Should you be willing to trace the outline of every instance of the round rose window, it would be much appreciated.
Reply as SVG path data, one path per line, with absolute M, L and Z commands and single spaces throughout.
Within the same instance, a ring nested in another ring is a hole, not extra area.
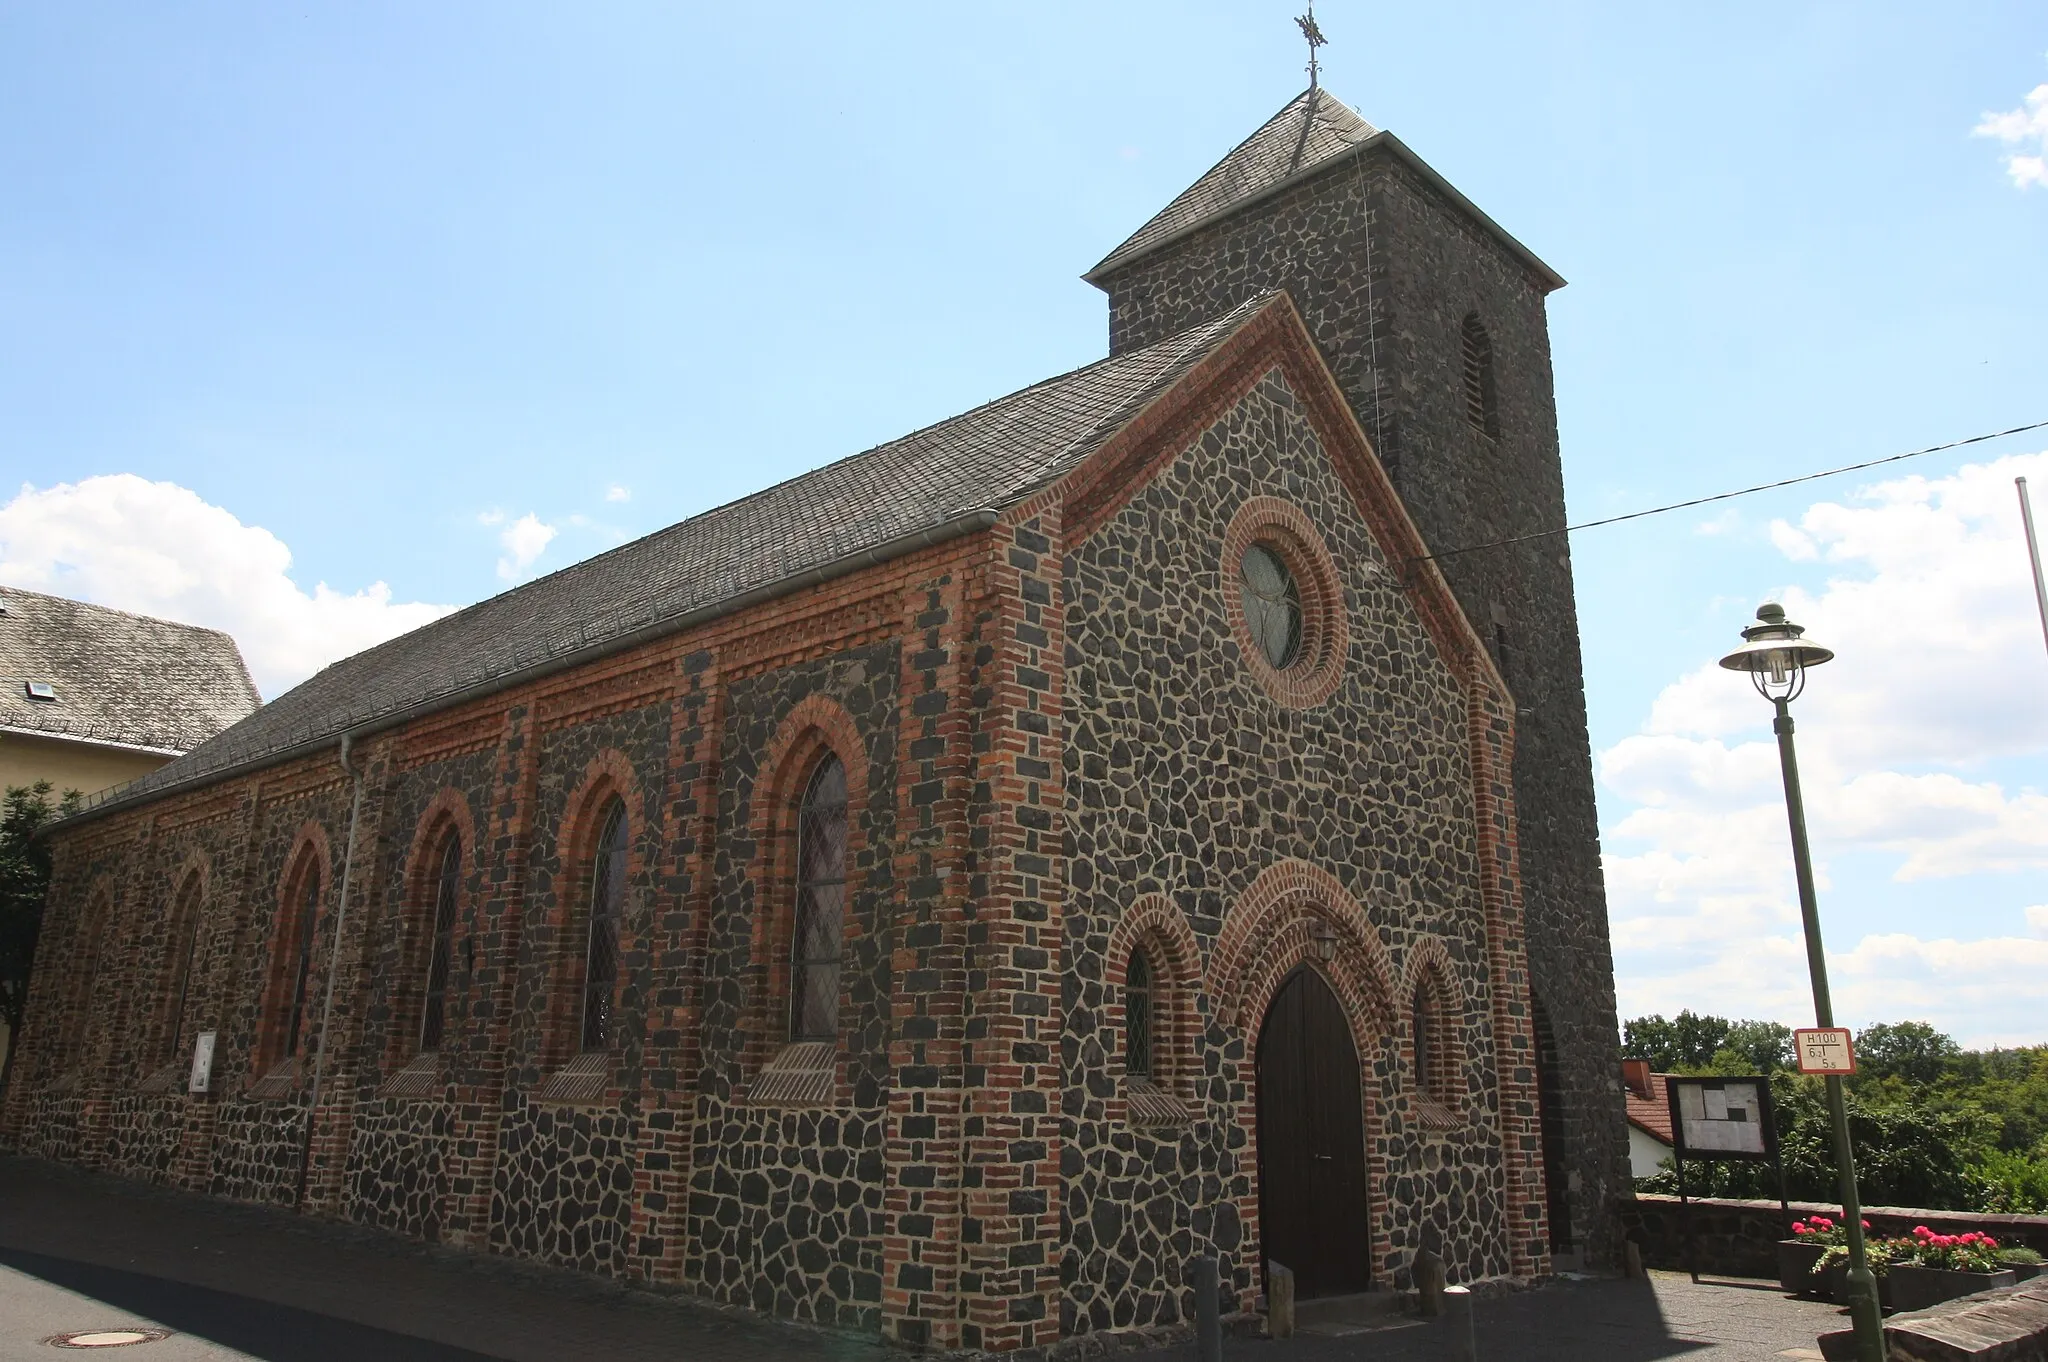
M 1300 653 L 1302 628 L 1302 613 L 1299 589 L 1282 556 L 1266 543 L 1255 543 L 1246 549 L 1241 562 L 1244 607 L 1247 625 L 1259 650 L 1276 670 L 1288 668 Z
M 1321 704 L 1333 695 L 1343 669 L 1348 645 L 1348 624 L 1344 590 L 1335 562 L 1312 520 L 1299 508 L 1275 497 L 1251 497 L 1233 516 L 1224 534 L 1218 570 L 1227 619 L 1247 672 L 1266 693 L 1284 706 L 1303 708 Z

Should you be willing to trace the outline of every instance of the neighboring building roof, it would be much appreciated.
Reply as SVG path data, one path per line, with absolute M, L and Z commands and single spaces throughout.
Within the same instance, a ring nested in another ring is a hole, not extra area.
M 261 702 L 233 639 L 224 633 L 15 588 L 0 589 L 0 728 L 77 741 L 172 754 L 193 749 L 254 712 Z M 50 699 L 31 698 L 30 687 L 48 687 Z
M 1674 1138 L 1670 1117 L 1666 1081 L 1669 1075 L 1648 1072 L 1641 1084 L 1625 1081 L 1624 1086 L 1628 1122 L 1666 1145 L 1673 1145 Z
M 1381 147 L 1419 173 L 1426 181 L 1525 263 L 1546 284 L 1546 291 L 1564 286 L 1564 279 L 1482 211 L 1390 132 L 1376 128 L 1321 87 L 1310 87 L 1295 98 L 1083 276 L 1091 283 L 1167 244 L 1222 219 L 1325 168 L 1353 152 Z
M 359 725 L 390 723 L 541 672 L 560 669 L 927 542 L 991 524 L 998 509 L 1022 500 L 1083 460 L 1273 298 L 1271 294 L 1248 300 L 1226 315 L 1153 345 L 1074 370 L 887 444 L 827 465 L 528 583 L 333 664 L 219 736 L 94 806 L 106 808 L 313 748 Z

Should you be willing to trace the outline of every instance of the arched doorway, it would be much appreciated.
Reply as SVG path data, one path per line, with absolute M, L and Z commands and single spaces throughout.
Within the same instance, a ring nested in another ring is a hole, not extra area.
M 1257 1053 L 1261 1231 L 1265 1257 L 1295 1272 L 1297 1297 L 1308 1298 L 1361 1292 L 1369 1287 L 1371 1257 L 1359 1061 L 1348 1022 L 1337 999 L 1321 976 L 1305 966 L 1296 969 L 1276 991 L 1261 1028 Z

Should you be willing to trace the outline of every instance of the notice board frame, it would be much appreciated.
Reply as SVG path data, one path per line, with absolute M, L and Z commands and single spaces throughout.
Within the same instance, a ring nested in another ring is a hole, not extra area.
M 1667 1105 L 1673 1138 L 1673 1156 L 1680 1197 L 1686 1263 L 1693 1282 L 1699 1279 L 1692 1213 L 1685 1173 L 1685 1163 L 1688 1156 L 1696 1161 L 1766 1162 L 1772 1166 L 1779 1197 L 1785 1232 L 1789 1237 L 1791 1220 L 1769 1075 L 1705 1076 L 1665 1076 Z M 1687 1146 L 1681 1100 L 1681 1088 L 1725 1091 L 1729 1085 L 1751 1085 L 1757 1096 L 1757 1122 L 1762 1135 L 1763 1152 L 1718 1149 L 1694 1150 Z

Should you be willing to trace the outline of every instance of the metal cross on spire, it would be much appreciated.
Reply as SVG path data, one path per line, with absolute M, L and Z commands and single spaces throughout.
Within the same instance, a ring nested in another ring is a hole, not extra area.
M 1295 21 L 1309 45 L 1310 60 L 1307 69 L 1310 79 L 1310 90 L 1318 87 L 1319 65 L 1316 51 L 1327 42 L 1316 21 L 1311 0 L 1305 15 L 1296 17 Z

